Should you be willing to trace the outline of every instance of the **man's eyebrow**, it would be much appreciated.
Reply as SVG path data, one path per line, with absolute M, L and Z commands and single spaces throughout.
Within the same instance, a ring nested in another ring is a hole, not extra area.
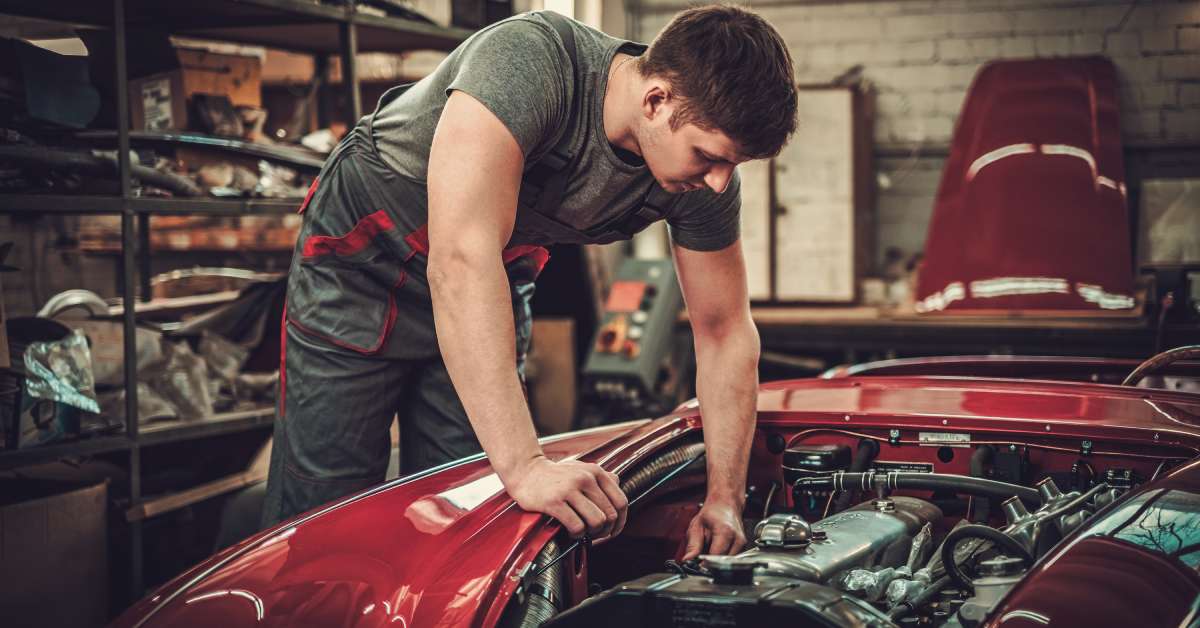
M 726 156 L 703 148 L 697 149 L 706 157 L 712 159 L 729 163 L 737 163 L 737 159 Z

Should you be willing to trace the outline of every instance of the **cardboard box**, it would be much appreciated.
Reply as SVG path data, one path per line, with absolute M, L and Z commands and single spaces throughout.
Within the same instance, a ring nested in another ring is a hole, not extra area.
M 86 486 L 56 481 L 0 479 L 0 583 L 0 616 L 6 626 L 39 626 L 78 627 L 104 625 L 108 617 L 108 580 L 107 481 Z
M 129 103 L 133 130 L 186 130 L 190 128 L 188 116 L 188 99 L 198 93 L 226 95 L 235 106 L 262 107 L 262 72 L 261 61 L 256 57 L 214 53 L 204 50 L 176 49 L 176 68 L 129 80 Z
M 529 403 L 537 430 L 540 435 L 558 434 L 572 429 L 575 417 L 577 400 L 576 386 L 577 372 L 575 357 L 575 343 L 574 320 L 563 318 L 538 318 L 533 321 L 532 344 L 526 366 L 527 381 L 529 388 Z
M 161 131 L 176 130 L 186 130 L 188 123 L 185 92 L 184 92 L 182 71 L 175 70 L 168 72 L 155 74 L 129 81 L 129 103 L 132 120 L 131 130 Z

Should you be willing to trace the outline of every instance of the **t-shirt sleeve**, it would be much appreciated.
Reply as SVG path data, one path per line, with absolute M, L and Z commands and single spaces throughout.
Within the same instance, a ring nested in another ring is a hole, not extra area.
M 446 88 L 447 97 L 454 90 L 459 90 L 472 96 L 490 110 L 512 133 L 526 157 L 548 148 L 547 144 L 554 141 L 557 131 L 566 121 L 569 105 L 569 93 L 571 77 L 570 61 L 552 29 L 527 19 L 510 19 L 478 32 L 465 43 L 458 60 L 455 76 Z
M 734 243 L 740 235 L 740 177 L 736 169 L 727 188 L 721 195 L 705 189 L 685 193 L 667 217 L 671 241 L 685 248 L 698 251 L 714 251 L 723 249 Z

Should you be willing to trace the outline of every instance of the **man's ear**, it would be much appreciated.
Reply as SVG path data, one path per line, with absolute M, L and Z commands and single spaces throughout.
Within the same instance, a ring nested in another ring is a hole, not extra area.
M 673 106 L 673 95 L 668 84 L 662 81 L 654 80 L 649 82 L 643 94 L 642 107 L 642 113 L 647 120 L 652 120 L 662 115 L 669 115 Z

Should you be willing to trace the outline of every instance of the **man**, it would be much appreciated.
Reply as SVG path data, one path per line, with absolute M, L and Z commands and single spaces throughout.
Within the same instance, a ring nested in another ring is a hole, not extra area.
M 708 472 L 707 500 L 689 528 L 686 555 L 734 552 L 746 541 L 740 520 L 757 390 L 758 335 L 749 315 L 744 265 L 738 234 L 739 187 L 735 164 L 778 153 L 795 127 L 796 96 L 790 56 L 778 34 L 759 17 L 737 8 L 712 6 L 682 12 L 649 47 L 619 40 L 552 13 L 523 14 L 478 31 L 421 82 L 392 90 L 333 152 L 303 205 L 304 219 L 289 279 L 280 397 L 264 522 L 270 524 L 383 481 L 388 458 L 390 422 L 400 414 L 402 473 L 412 473 L 477 452 L 482 447 L 507 491 L 522 508 L 551 515 L 576 537 L 616 535 L 623 527 L 627 502 L 615 475 L 589 463 L 547 460 L 538 444 L 519 376 L 530 334 L 529 297 L 550 243 L 609 242 L 627 237 L 661 217 L 669 222 L 677 269 L 694 330 Z

